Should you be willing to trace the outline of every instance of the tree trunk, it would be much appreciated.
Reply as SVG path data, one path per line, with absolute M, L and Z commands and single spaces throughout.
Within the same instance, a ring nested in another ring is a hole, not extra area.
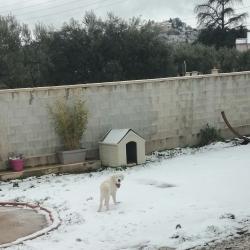
M 225 26 L 225 16 L 224 12 L 225 8 L 225 4 L 223 0 L 222 5 L 222 30 L 224 30 Z

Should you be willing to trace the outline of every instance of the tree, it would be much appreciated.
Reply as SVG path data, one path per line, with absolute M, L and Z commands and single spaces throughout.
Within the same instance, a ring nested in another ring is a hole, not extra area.
M 212 47 L 208 47 L 201 44 L 194 44 L 196 45 L 188 44 L 178 44 L 175 46 L 174 53 L 175 63 L 179 65 L 179 74 L 182 74 L 183 72 L 182 66 L 184 61 L 186 62 L 186 71 L 198 71 L 204 73 L 210 73 L 211 69 L 215 66 L 217 66 L 216 54 L 216 50 Z
M 240 63 L 241 56 L 241 52 L 237 51 L 235 48 L 231 49 L 227 48 L 221 48 L 218 50 L 217 51 L 216 55 L 218 64 L 214 66 L 216 66 L 223 72 L 227 72 L 240 71 L 241 64 Z M 245 65 L 248 66 L 246 69 L 250 70 L 249 69 L 249 65 Z
M 0 83 L 4 84 L 11 88 L 16 87 L 23 87 L 24 83 L 30 80 L 26 77 L 28 77 L 26 73 L 24 63 L 23 64 L 24 59 L 22 47 L 30 43 L 31 38 L 30 33 L 26 25 L 20 25 L 14 16 L 9 16 L 4 17 L 0 15 Z
M 208 46 L 215 46 L 217 49 L 222 47 L 226 47 L 231 48 L 235 47 L 235 42 L 236 38 L 239 38 L 246 37 L 247 29 L 242 26 L 238 28 L 229 29 L 225 29 L 223 30 L 219 28 L 214 29 L 210 28 L 200 30 L 198 37 L 196 42 L 198 42 Z
M 195 8 L 195 12 L 197 13 L 198 24 L 203 28 L 210 28 L 214 29 L 218 28 L 222 30 L 233 28 L 237 27 L 241 22 L 245 20 L 247 16 L 246 12 L 240 14 L 236 14 L 234 9 L 233 8 L 233 3 L 242 3 L 242 0 L 208 0 L 206 3 L 197 5 Z
M 244 37 L 247 31 L 246 27 L 242 26 L 241 22 L 243 22 L 247 16 L 247 13 L 236 14 L 233 8 L 233 3 L 242 3 L 242 0 L 207 0 L 207 2 L 203 4 L 200 4 L 195 7 L 195 11 L 197 14 L 198 23 L 201 28 L 197 41 L 206 45 L 214 45 L 217 49 L 221 47 L 229 47 L 231 48 L 235 46 L 235 39 L 239 37 Z
M 172 22 L 172 26 L 175 30 L 176 29 L 180 30 L 185 26 L 187 25 L 185 23 L 181 21 L 181 19 L 177 17 L 177 18 L 170 19 L 171 24 Z

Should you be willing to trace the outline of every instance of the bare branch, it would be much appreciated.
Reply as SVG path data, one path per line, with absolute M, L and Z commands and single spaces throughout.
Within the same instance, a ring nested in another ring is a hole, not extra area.
M 235 24 L 239 24 L 237 23 L 244 21 L 248 16 L 248 14 L 247 13 L 243 13 L 239 15 L 238 15 L 228 19 L 228 21 L 224 24 L 226 25 L 230 25 L 231 23 Z

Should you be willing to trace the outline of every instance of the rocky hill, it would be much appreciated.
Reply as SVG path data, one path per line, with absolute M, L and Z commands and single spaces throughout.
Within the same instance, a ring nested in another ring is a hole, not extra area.
M 159 28 L 160 32 L 160 37 L 166 41 L 171 43 L 182 42 L 191 43 L 195 41 L 198 35 L 198 30 L 190 26 L 183 22 L 178 18 L 174 18 L 162 22 L 158 22 L 154 24 Z

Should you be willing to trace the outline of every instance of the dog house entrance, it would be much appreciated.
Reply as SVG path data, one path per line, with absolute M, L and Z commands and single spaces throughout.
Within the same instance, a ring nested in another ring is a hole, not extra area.
M 137 165 L 137 149 L 136 142 L 128 142 L 126 145 L 126 150 L 127 160 L 127 164 L 136 163 Z

